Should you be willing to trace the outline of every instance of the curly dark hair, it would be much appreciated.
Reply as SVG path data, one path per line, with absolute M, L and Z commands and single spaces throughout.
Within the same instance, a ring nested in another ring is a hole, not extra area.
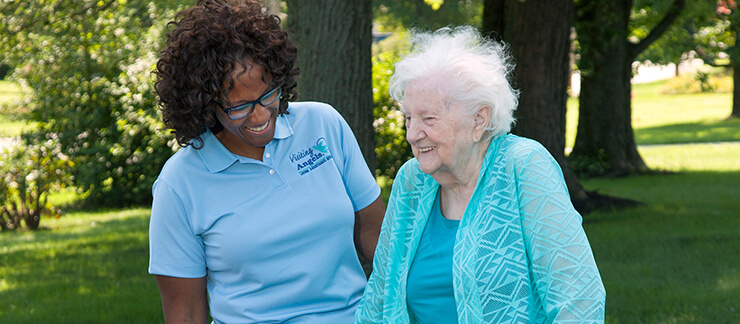
M 297 48 L 286 32 L 281 29 L 279 16 L 269 14 L 263 4 L 250 0 L 200 0 L 196 6 L 180 12 L 167 26 L 175 26 L 167 35 L 166 48 L 162 51 L 154 73 L 157 78 L 155 85 L 163 115 L 163 121 L 168 128 L 172 129 L 179 145 L 185 148 L 193 139 L 201 144 L 192 145 L 197 148 L 202 145 L 201 135 L 209 128 L 218 133 L 222 128 L 216 117 L 217 109 L 221 109 L 217 103 L 223 102 L 235 83 L 230 74 L 239 66 L 246 66 L 250 58 L 265 69 L 265 73 L 271 76 L 270 87 L 282 86 L 279 114 L 287 114 L 288 102 L 296 99 L 296 78 L 300 71 L 294 66 L 297 55 Z

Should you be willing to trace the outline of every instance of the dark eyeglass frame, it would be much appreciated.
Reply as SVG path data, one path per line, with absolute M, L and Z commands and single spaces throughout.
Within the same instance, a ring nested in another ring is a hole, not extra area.
M 266 107 L 270 105 L 279 100 L 282 94 L 282 90 L 280 86 L 277 86 L 263 95 L 259 98 L 257 100 L 231 107 L 224 107 L 221 103 L 217 103 L 227 115 L 229 119 L 234 120 L 242 119 L 247 117 L 251 115 L 254 110 L 254 108 L 258 103 L 263 106 Z M 247 113 L 243 116 L 235 118 L 231 116 L 231 112 L 245 110 L 243 109 L 248 109 Z M 276 92 L 274 91 L 279 91 L 276 97 L 268 102 L 264 102 Z

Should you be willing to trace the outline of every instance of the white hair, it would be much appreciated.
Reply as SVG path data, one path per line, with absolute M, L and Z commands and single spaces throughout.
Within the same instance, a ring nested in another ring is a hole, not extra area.
M 447 90 L 448 101 L 466 109 L 468 114 L 472 116 L 482 107 L 487 106 L 491 108 L 491 116 L 486 129 L 488 133 L 486 140 L 509 132 L 515 121 L 514 114 L 518 104 L 519 91 L 514 89 L 508 81 L 515 65 L 512 59 L 509 48 L 505 43 L 484 38 L 474 27 L 467 26 L 452 28 L 443 28 L 433 32 L 420 32 L 412 29 L 410 40 L 412 45 L 411 52 L 395 65 L 395 71 L 389 82 L 389 92 L 392 98 L 402 104 L 407 85 L 413 81 L 441 77 Z

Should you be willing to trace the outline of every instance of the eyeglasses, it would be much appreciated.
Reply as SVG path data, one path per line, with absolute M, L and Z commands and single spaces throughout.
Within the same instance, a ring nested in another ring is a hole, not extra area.
M 258 103 L 263 106 L 266 107 L 272 104 L 279 99 L 282 94 L 281 87 L 277 86 L 279 87 L 274 88 L 259 98 L 258 100 L 250 102 L 227 108 L 223 106 L 219 103 L 218 104 L 231 120 L 236 120 L 244 118 L 248 116 L 253 112 L 254 108 Z

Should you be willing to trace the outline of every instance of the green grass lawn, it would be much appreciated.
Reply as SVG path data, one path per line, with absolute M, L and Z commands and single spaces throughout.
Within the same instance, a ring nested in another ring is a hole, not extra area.
M 22 89 L 17 85 L 6 80 L 0 80 L 0 137 L 10 137 L 19 136 L 23 131 L 30 130 L 33 126 L 33 124 L 25 120 L 15 120 L 8 117 L 4 112 L 6 106 L 17 100 L 22 93 Z
M 155 323 L 162 322 L 161 306 L 154 278 L 147 274 L 148 256 L 148 209 L 133 209 L 102 212 L 79 212 L 66 215 L 59 219 L 42 219 L 42 225 L 44 229 L 36 232 L 0 233 L 0 301 L 0 323 Z
M 684 143 L 698 143 L 736 141 L 740 141 L 740 119 L 728 120 L 731 110 L 731 103 L 732 97 L 730 93 L 716 93 L 681 95 L 659 95 L 659 88 L 667 81 L 659 81 L 653 83 L 633 85 L 632 118 L 636 141 L 637 145 Z M 569 98 L 566 120 L 566 147 L 572 147 L 575 141 L 578 119 L 578 98 Z
M 738 323 L 740 316 L 740 231 L 740 142 L 740 127 L 739 122 L 725 120 L 730 111 L 728 95 L 688 95 L 673 97 L 656 95 L 659 83 L 635 86 L 634 121 L 639 150 L 649 167 L 673 173 L 617 178 L 583 180 L 584 187 L 605 194 L 643 201 L 645 205 L 627 210 L 594 212 L 584 216 L 584 226 L 592 246 L 607 292 L 606 323 Z M 74 211 L 58 219 L 42 219 L 40 232 L 0 233 L 0 323 L 162 323 L 160 302 L 154 278 L 147 274 L 148 250 L 148 208 L 91 212 Z M 66 191 L 50 198 L 56 204 L 65 204 L 76 198 L 72 192 Z M 577 108 L 568 111 L 569 126 L 577 119 Z M 650 145 L 683 142 L 694 143 L 679 145 Z M 568 131 L 572 143 L 575 129 L 571 126 Z

